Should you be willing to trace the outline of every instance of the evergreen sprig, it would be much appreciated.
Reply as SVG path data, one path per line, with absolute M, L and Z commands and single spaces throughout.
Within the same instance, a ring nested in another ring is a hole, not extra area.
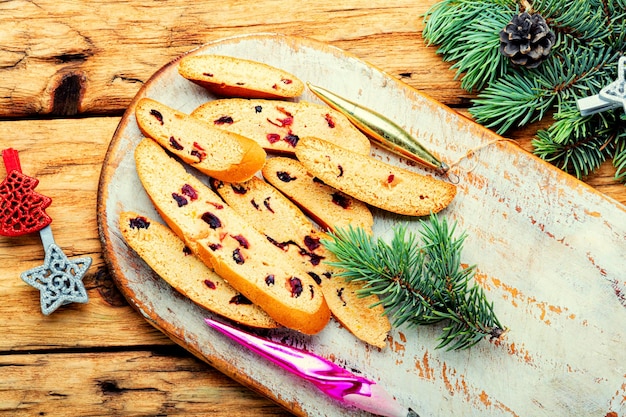
M 605 160 L 612 159 L 616 170 L 615 179 L 626 183 L 626 136 L 624 124 L 624 109 L 620 108 L 590 116 L 581 116 L 576 106 L 577 99 L 595 94 L 617 78 L 617 64 L 619 57 L 626 53 L 626 0 L 544 0 L 524 1 L 524 6 L 513 0 L 444 0 L 437 3 L 424 15 L 425 25 L 423 36 L 428 45 L 436 45 L 444 60 L 452 62 L 463 89 L 477 94 L 469 111 L 476 121 L 502 134 L 552 115 L 555 124 L 538 132 L 533 142 L 535 154 L 581 179 L 593 171 Z M 530 2 L 533 11 L 542 15 L 556 35 L 556 41 L 549 56 L 539 67 L 532 69 L 514 67 L 505 56 L 499 53 L 499 31 Z
M 322 242 L 338 259 L 331 264 L 342 269 L 340 276 L 349 281 L 356 281 L 364 283 L 359 295 L 366 296 L 376 294 L 394 326 L 406 325 L 424 325 L 446 321 L 437 347 L 452 350 L 469 348 L 487 336 L 497 338 L 504 332 L 493 310 L 493 304 L 489 303 L 481 287 L 472 280 L 475 268 L 461 266 L 461 251 L 466 234 L 455 237 L 456 222 L 450 227 L 445 219 L 440 220 L 433 214 L 428 222 L 422 220 L 419 235 L 408 231 L 405 225 L 395 225 L 391 242 L 370 236 L 361 228 L 350 227 L 337 230 Z

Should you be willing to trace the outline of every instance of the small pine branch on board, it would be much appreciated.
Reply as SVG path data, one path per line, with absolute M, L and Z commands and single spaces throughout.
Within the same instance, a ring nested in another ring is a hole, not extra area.
M 582 116 L 575 103 L 578 99 L 598 94 L 601 89 L 617 79 L 618 59 L 626 53 L 626 0 L 444 0 L 437 3 L 424 15 L 425 25 L 423 35 L 428 45 L 436 45 L 445 62 L 450 60 L 463 89 L 477 94 L 469 111 L 477 122 L 501 134 L 551 116 L 554 122 L 551 126 L 538 132 L 532 143 L 536 155 L 581 179 L 595 170 L 606 160 L 611 160 L 616 169 L 615 179 L 626 184 L 626 117 L 622 107 L 589 116 Z M 548 54 L 536 68 L 514 64 L 501 50 L 500 32 L 522 12 L 540 15 L 556 37 Z
M 394 325 L 424 325 L 446 321 L 437 347 L 455 350 L 470 348 L 485 337 L 499 338 L 504 331 L 493 311 L 493 304 L 488 302 L 482 288 L 472 281 L 475 267 L 462 267 L 460 257 L 465 234 L 455 238 L 456 223 L 450 227 L 445 219 L 440 220 L 433 214 L 428 222 L 423 220 L 419 235 L 408 232 L 405 225 L 395 225 L 393 237 L 389 243 L 373 237 L 360 228 L 338 229 L 322 242 L 339 259 L 331 264 L 343 270 L 340 276 L 349 281 L 356 281 L 364 284 L 360 292 L 361 296 L 377 295 Z

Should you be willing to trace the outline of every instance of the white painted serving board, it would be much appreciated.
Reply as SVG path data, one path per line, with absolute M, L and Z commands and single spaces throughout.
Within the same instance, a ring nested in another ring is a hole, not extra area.
M 465 352 L 435 350 L 440 327 L 398 328 L 390 332 L 390 346 L 382 351 L 363 344 L 333 321 L 317 336 L 304 336 L 284 329 L 266 333 L 312 351 L 379 382 L 400 401 L 424 416 L 591 416 L 626 417 L 626 208 L 510 143 L 353 56 L 331 46 L 313 41 L 270 34 L 258 34 L 221 40 L 194 50 L 190 54 L 215 53 L 257 60 L 288 70 L 303 80 L 319 85 L 382 113 L 418 137 L 423 144 L 449 163 L 464 157 L 470 149 L 483 147 L 470 159 L 462 159 L 453 172 L 459 176 L 457 198 L 440 215 L 458 223 L 458 230 L 468 233 L 461 262 L 477 265 L 476 279 L 494 303 L 497 316 L 509 330 L 500 341 L 485 340 Z M 141 138 L 133 113 L 136 101 L 145 95 L 186 112 L 214 97 L 178 75 L 175 61 L 161 69 L 145 84 L 124 116 L 114 136 L 102 170 L 98 207 L 98 221 L 106 260 L 117 283 L 128 300 L 151 323 L 189 351 L 234 378 L 302 416 L 338 416 L 367 415 L 326 398 L 319 391 L 212 331 L 202 321 L 209 313 L 180 296 L 154 274 L 122 241 L 117 220 L 121 210 L 135 210 L 150 216 L 156 216 L 135 172 L 133 150 Z M 394 222 L 407 222 L 417 228 L 419 220 L 376 212 L 375 234 L 387 238 Z M 376 149 L 374 156 L 428 175 L 435 174 Z M 306 92 L 301 99 L 315 101 L 313 94 Z

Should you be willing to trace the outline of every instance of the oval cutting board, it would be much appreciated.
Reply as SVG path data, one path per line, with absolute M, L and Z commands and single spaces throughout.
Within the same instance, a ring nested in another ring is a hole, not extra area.
M 332 46 L 313 41 L 270 34 L 257 34 L 220 40 L 195 49 L 190 54 L 218 53 L 260 61 L 288 70 L 303 80 L 319 85 L 386 115 L 411 132 L 427 147 L 448 163 L 461 160 L 453 171 L 459 177 L 458 196 L 442 214 L 467 233 L 461 262 L 478 265 L 475 278 L 494 303 L 496 315 L 509 330 L 499 341 L 485 340 L 467 351 L 435 350 L 440 327 L 398 328 L 391 331 L 388 348 L 381 350 L 363 344 L 333 321 L 317 336 L 305 336 L 284 329 L 263 333 L 326 357 L 379 382 L 401 402 L 424 416 L 626 416 L 626 208 L 540 160 L 368 64 Z M 119 233 L 118 216 L 123 209 L 158 217 L 142 187 L 134 169 L 133 150 L 142 137 L 136 125 L 133 108 L 140 97 L 150 97 L 187 113 L 214 96 L 179 76 L 175 60 L 160 70 L 144 85 L 124 115 L 112 139 L 101 174 L 98 203 L 98 222 L 106 263 L 124 296 L 147 320 L 197 357 L 301 416 L 337 416 L 368 415 L 328 399 L 310 385 L 299 380 L 206 327 L 202 319 L 210 314 L 179 295 L 157 277 L 125 244 Z M 419 219 L 396 216 L 375 211 L 375 234 L 387 239 L 394 223 L 405 222 L 412 228 L 419 228 Z M 374 148 L 374 156 L 428 175 L 435 174 Z M 470 158 L 462 159 L 473 148 L 481 148 Z M 308 91 L 301 99 L 317 101 Z

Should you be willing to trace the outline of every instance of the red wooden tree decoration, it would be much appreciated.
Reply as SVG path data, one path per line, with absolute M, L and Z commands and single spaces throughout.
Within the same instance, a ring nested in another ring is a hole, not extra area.
M 53 219 L 45 213 L 45 209 L 52 203 L 52 199 L 33 191 L 40 181 L 35 178 L 22 174 L 17 150 L 9 148 L 2 151 L 2 155 L 7 173 L 7 177 L 0 184 L 0 235 L 13 237 L 36 232 L 49 225 Z

